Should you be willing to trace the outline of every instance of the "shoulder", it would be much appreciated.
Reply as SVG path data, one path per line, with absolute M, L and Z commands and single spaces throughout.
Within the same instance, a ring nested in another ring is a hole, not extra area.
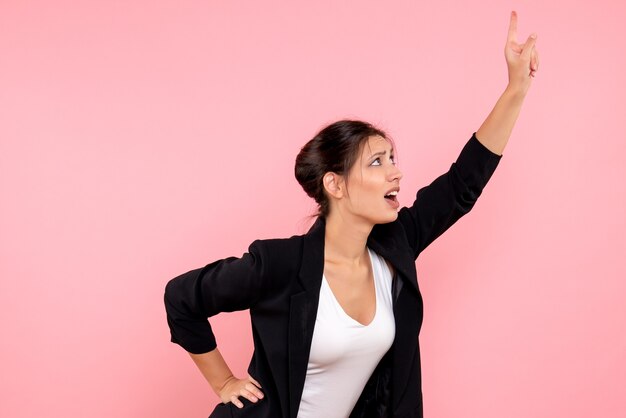
M 272 273 L 278 273 L 285 272 L 298 267 L 302 256 L 303 240 L 303 235 L 295 235 L 288 238 L 279 238 L 257 239 L 250 244 L 249 252 L 259 256 L 266 265 L 268 271 Z
M 297 235 L 287 238 L 279 238 L 257 239 L 250 244 L 248 252 L 254 257 L 257 258 L 262 265 L 261 274 L 264 285 L 263 286 L 267 294 L 271 294 L 278 289 L 283 289 L 290 284 L 299 272 L 302 258 L 303 236 Z
M 303 239 L 303 235 L 295 235 L 288 238 L 277 238 L 257 239 L 251 243 L 250 248 L 254 247 L 263 251 L 265 256 L 270 258 L 278 256 L 285 253 L 292 254 L 301 251 Z

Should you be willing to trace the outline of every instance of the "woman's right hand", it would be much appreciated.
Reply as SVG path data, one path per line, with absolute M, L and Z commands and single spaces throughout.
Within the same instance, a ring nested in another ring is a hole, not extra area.
M 224 405 L 231 401 L 236 406 L 241 409 L 244 405 L 239 399 L 240 395 L 245 398 L 254 403 L 256 403 L 259 399 L 263 399 L 264 395 L 260 390 L 261 386 L 255 379 L 248 375 L 248 377 L 243 379 L 239 379 L 233 376 L 229 378 L 218 393 Z
M 239 399 L 241 396 L 254 403 L 263 398 L 264 394 L 260 391 L 261 385 L 253 378 L 249 375 L 244 379 L 239 379 L 235 377 L 222 356 L 218 348 L 213 349 L 215 350 L 199 354 L 189 353 L 191 357 L 198 367 L 214 392 L 218 395 L 224 404 L 231 402 L 239 408 L 243 408 L 243 404 Z

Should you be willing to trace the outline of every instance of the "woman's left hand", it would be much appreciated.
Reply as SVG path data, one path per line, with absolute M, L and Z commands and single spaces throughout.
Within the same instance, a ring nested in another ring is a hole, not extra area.
M 538 71 L 539 62 L 539 58 L 537 50 L 535 46 L 536 42 L 536 34 L 531 34 L 524 44 L 517 43 L 517 12 L 511 11 L 510 23 L 505 50 L 505 56 L 507 64 L 509 76 L 509 86 L 520 89 L 524 93 L 526 93 L 536 72 Z

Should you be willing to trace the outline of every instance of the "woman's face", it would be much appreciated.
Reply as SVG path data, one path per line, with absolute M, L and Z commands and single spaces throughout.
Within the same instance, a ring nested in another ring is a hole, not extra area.
M 399 191 L 402 174 L 395 163 L 394 152 L 391 143 L 381 136 L 371 136 L 363 145 L 360 156 L 350 170 L 350 174 L 347 183 L 347 195 L 343 202 L 344 208 L 348 210 L 354 215 L 367 219 L 374 224 L 393 222 L 397 219 L 397 212 L 399 205 L 397 198 L 391 193 Z

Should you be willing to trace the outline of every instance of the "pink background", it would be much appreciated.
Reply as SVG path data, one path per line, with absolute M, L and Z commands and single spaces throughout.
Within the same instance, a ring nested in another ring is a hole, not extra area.
M 520 40 L 537 31 L 541 64 L 501 163 L 474 210 L 428 248 L 416 262 L 426 309 L 421 341 L 426 417 L 623 417 L 626 406 L 626 204 L 624 152 L 626 3 L 615 1 L 581 2 L 541 1 L 343 2 L 295 2 L 117 1 L 65 2 L 3 0 L 0 4 L 0 417 L 206 417 L 218 400 L 184 350 L 170 342 L 162 299 L 166 282 L 178 274 L 230 255 L 240 256 L 255 238 L 285 237 L 306 232 L 314 205 L 296 183 L 292 169 L 298 149 L 323 125 L 344 117 L 363 118 L 386 128 L 396 140 L 403 177 L 401 205 L 411 204 L 415 191 L 446 170 L 495 104 L 508 81 L 503 50 L 511 10 L 518 10 Z M 212 320 L 221 350 L 236 373 L 244 373 L 252 350 L 247 312 L 221 315 Z

